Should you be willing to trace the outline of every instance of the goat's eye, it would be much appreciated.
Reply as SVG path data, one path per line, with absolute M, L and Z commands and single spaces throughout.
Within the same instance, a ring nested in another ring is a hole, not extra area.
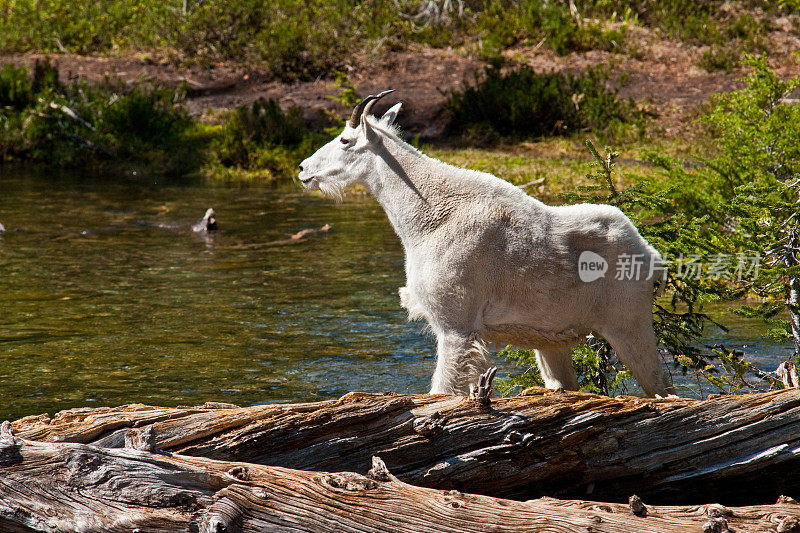
M 350 140 L 342 137 L 341 136 L 340 141 L 343 145 L 349 144 L 350 142 Z

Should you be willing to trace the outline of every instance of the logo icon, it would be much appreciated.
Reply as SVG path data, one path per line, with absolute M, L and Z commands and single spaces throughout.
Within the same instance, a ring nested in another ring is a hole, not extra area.
M 580 255 L 578 261 L 578 273 L 582 282 L 591 282 L 603 277 L 608 270 L 608 263 L 603 257 L 596 253 L 591 251 L 583 251 Z

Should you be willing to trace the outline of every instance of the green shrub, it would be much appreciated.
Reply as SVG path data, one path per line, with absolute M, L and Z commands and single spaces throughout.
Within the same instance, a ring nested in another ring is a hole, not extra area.
M 586 129 L 603 129 L 615 123 L 639 120 L 639 115 L 631 102 L 620 100 L 615 89 L 607 89 L 608 72 L 601 68 L 588 68 L 583 75 L 578 76 L 568 73 L 537 73 L 529 67 L 523 67 L 516 71 L 505 73 L 496 68 L 487 69 L 482 77 L 477 75 L 475 85 L 464 90 L 451 92 L 445 107 L 451 119 L 450 125 L 455 131 L 463 133 L 470 129 L 487 131 L 500 136 L 536 136 L 565 134 Z
M 627 381 L 631 379 L 630 373 L 619 361 L 614 358 L 610 347 L 600 339 L 590 339 L 589 343 L 579 345 L 572 353 L 573 368 L 577 375 L 580 390 L 608 395 L 627 392 L 629 387 Z M 498 392 L 505 396 L 517 393 L 529 387 L 543 387 L 544 383 L 541 377 L 533 350 L 516 349 L 507 345 L 498 355 L 516 363 L 516 365 L 526 369 L 520 374 L 512 374 L 503 379 L 497 379 L 496 384 Z
M 544 387 L 544 383 L 539 370 L 534 350 L 520 349 L 511 346 L 507 346 L 497 354 L 498 356 L 514 362 L 517 366 L 525 369 L 520 373 L 510 374 L 504 378 L 499 378 L 495 380 L 494 386 L 501 395 L 506 396 L 518 393 L 529 387 Z
M 61 166 L 78 165 L 93 161 L 127 158 L 157 162 L 162 171 L 182 172 L 188 170 L 187 165 L 197 165 L 200 157 L 198 127 L 181 106 L 182 91 L 162 87 L 143 85 L 132 89 L 109 82 L 92 87 L 83 82 L 66 85 L 60 82 L 57 68 L 47 62 L 37 62 L 31 77 L 26 70 L 6 66 L 0 72 L 0 127 L 0 159 L 26 160 Z
M 223 117 L 223 125 L 210 149 L 215 155 L 217 163 L 223 167 L 273 175 L 294 175 L 299 162 L 308 154 L 312 152 L 314 146 L 328 139 L 326 135 L 309 128 L 304 118 L 302 109 L 295 106 L 284 112 L 275 99 L 259 99 L 250 107 L 240 107 Z
M 731 310 L 741 316 L 763 319 L 770 328 L 766 336 L 793 340 L 794 353 L 787 351 L 787 358 L 800 355 L 800 222 L 800 127 L 800 107 L 785 100 L 800 86 L 800 78 L 783 80 L 769 68 L 764 57 L 748 57 L 745 62 L 753 71 L 743 79 L 745 88 L 712 97 L 710 111 L 702 118 L 709 127 L 708 134 L 717 144 L 717 154 L 703 159 L 703 165 L 688 169 L 682 164 L 665 164 L 666 179 L 682 192 L 672 200 L 668 214 L 703 224 L 705 230 L 685 233 L 694 237 L 696 250 L 708 256 L 723 254 L 728 256 L 757 258 L 759 268 L 740 279 L 723 282 L 704 279 L 701 284 L 687 287 L 701 296 L 705 294 L 729 300 L 755 295 L 764 302 L 756 306 L 739 304 Z M 744 374 L 755 374 L 759 380 L 769 378 L 741 359 L 734 350 L 716 346 L 711 352 L 695 347 L 699 356 L 678 362 L 726 392 L 752 386 L 744 378 Z M 668 247 L 674 239 L 669 238 L 661 246 Z
M 309 126 L 297 106 L 283 112 L 276 100 L 258 100 L 251 106 L 238 108 L 224 115 L 220 126 L 212 126 L 193 119 L 182 105 L 184 88 L 172 89 L 144 83 L 133 88 L 109 80 L 94 86 L 81 82 L 66 85 L 59 82 L 58 70 L 48 63 L 37 63 L 31 77 L 27 70 L 7 66 L 0 69 L 0 163 L 11 160 L 26 161 L 58 166 L 88 165 L 106 162 L 135 161 L 155 172 L 176 174 L 199 171 L 219 177 L 293 176 L 300 161 L 317 146 L 331 137 L 323 132 L 325 119 Z M 346 98 L 352 98 L 351 88 L 343 93 Z
M 252 158 L 259 148 L 280 145 L 295 147 L 302 141 L 307 130 L 305 126 L 302 111 L 299 107 L 292 107 L 285 114 L 275 99 L 259 99 L 250 107 L 241 107 L 231 112 L 227 117 L 216 145 L 216 149 L 220 162 L 227 166 L 252 167 Z
M 183 91 L 161 87 L 139 86 L 125 92 L 113 92 L 107 105 L 101 110 L 97 119 L 99 128 L 115 137 L 122 143 L 132 145 L 134 149 L 139 145 L 171 145 L 176 143 L 178 139 L 191 125 L 191 120 L 185 110 L 178 105 L 183 99 Z
M 49 59 L 44 61 L 35 60 L 33 76 L 30 77 L 26 68 L 16 67 L 10 64 L 4 65 L 0 71 L 0 108 L 9 108 L 18 112 L 36 103 L 37 94 L 46 91 L 56 91 L 62 88 L 60 81 L 57 67 L 51 64 Z
M 29 78 L 27 69 L 14 67 L 13 65 L 7 64 L 0 71 L 0 108 L 10 108 L 19 111 L 31 105 L 34 101 L 35 93 L 32 82 Z
M 719 221 L 736 229 L 728 234 L 728 246 L 737 253 L 760 254 L 765 259 L 757 277 L 744 285 L 745 289 L 767 301 L 758 307 L 746 306 L 739 309 L 740 315 L 764 318 L 773 328 L 772 333 L 793 339 L 796 356 L 800 357 L 800 177 L 800 107 L 786 100 L 800 85 L 800 78 L 783 80 L 768 67 L 766 57 L 748 57 L 746 62 L 753 70 L 744 80 L 746 85 L 743 89 L 714 97 L 712 110 L 703 118 L 718 141 L 719 152 L 709 163 L 706 181 L 719 191 L 720 204 L 728 207 L 726 220 Z M 777 314 L 786 313 L 788 320 Z

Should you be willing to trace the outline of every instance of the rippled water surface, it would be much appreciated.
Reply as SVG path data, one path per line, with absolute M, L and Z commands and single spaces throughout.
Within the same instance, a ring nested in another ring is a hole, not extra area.
M 407 323 L 396 292 L 403 282 L 402 248 L 378 205 L 369 198 L 355 198 L 339 205 L 312 194 L 251 188 L 227 188 L 140 178 L 88 179 L 78 176 L 24 176 L 0 175 L 0 221 L 8 228 L 0 240 L 0 416 L 10 418 L 80 406 L 116 405 L 135 402 L 169 405 L 222 401 L 244 405 L 275 401 L 306 401 L 334 397 L 352 390 L 425 393 L 434 367 L 434 343 L 419 323 Z M 785 355 L 785 346 L 757 341 L 758 332 L 743 326 L 729 334 L 716 336 L 755 355 L 758 365 L 771 371 Z M 189 228 L 209 207 L 216 208 L 221 231 L 208 237 L 196 234 Z M 305 228 L 317 228 L 330 223 L 334 229 L 294 244 L 274 244 Z M 500 373 L 512 369 L 503 362 Z
M 402 250 L 378 205 L 366 199 L 340 204 L 300 192 L 278 192 L 256 188 L 224 188 L 131 179 L 100 182 L 65 176 L 56 179 L 3 176 L 0 185 L 0 220 L 9 230 L 0 237 L 0 354 L 0 415 L 11 417 L 71 407 L 141 402 L 166 405 L 191 404 L 211 400 L 245 404 L 281 400 L 312 400 L 332 397 L 353 390 L 419 392 L 425 390 L 432 369 L 431 340 L 422 335 L 420 324 L 407 324 L 395 294 L 403 279 Z M 216 208 L 221 232 L 204 238 L 189 229 L 208 207 Z M 269 245 L 301 230 L 331 224 L 334 229 L 296 244 Z

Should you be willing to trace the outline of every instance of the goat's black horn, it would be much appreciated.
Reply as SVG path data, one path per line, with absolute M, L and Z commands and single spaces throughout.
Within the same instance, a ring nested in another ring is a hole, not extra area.
M 350 127 L 355 128 L 359 125 L 361 116 L 366 105 L 376 98 L 374 95 L 369 95 L 360 102 L 356 106 L 353 110 L 349 122 Z
M 374 104 L 376 102 L 384 96 L 395 91 L 393 90 L 387 90 L 375 95 L 369 95 L 356 105 L 351 115 L 349 122 L 350 127 L 355 128 L 360 124 L 360 120 L 362 115 L 369 112 Z
M 375 103 L 384 96 L 395 91 L 391 88 L 390 90 L 386 90 L 376 95 L 374 99 L 367 104 L 363 112 L 364 115 L 368 115 L 371 111 L 371 110 Z

